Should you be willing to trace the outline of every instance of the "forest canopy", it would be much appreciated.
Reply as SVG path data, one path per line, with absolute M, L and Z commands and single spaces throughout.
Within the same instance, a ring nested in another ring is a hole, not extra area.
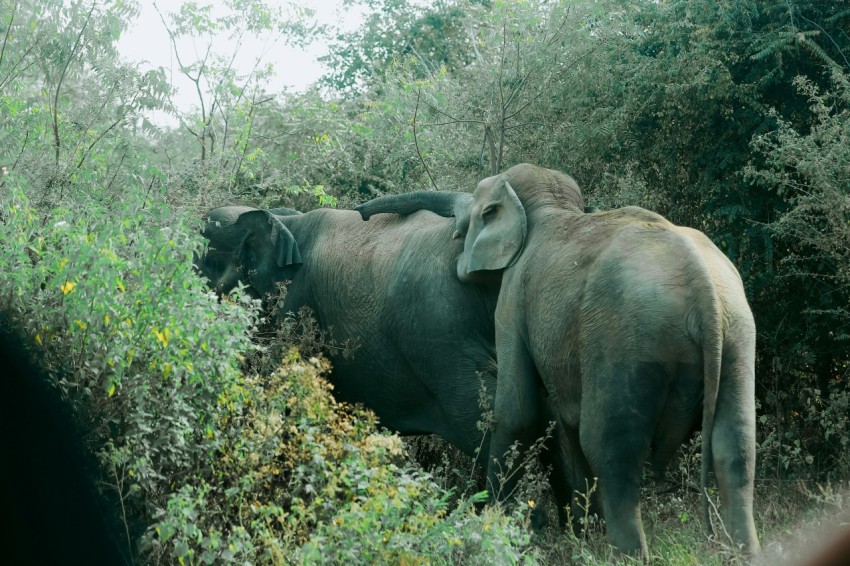
M 588 204 L 607 209 L 636 204 L 706 233 L 740 271 L 757 326 L 758 478 L 843 481 L 850 477 L 850 27 L 848 1 L 762 0 L 438 0 L 351 0 L 365 15 L 354 34 L 321 25 L 298 3 L 226 0 L 224 13 L 190 1 L 174 12 L 159 6 L 170 38 L 193 37 L 195 52 L 175 50 L 178 71 L 196 86 L 196 105 L 176 107 L 168 72 L 123 59 L 115 46 L 140 12 L 133 0 L 0 0 L 0 307 L 21 329 L 85 432 L 106 489 L 114 494 L 117 535 L 128 561 L 278 559 L 296 547 L 306 560 L 330 560 L 366 551 L 367 521 L 400 505 L 421 510 L 417 516 L 391 515 L 379 530 L 391 544 L 372 560 L 387 561 L 446 552 L 443 561 L 485 559 L 494 548 L 512 548 L 517 561 L 535 559 L 520 516 L 471 512 L 474 495 L 452 508 L 449 493 L 426 473 L 402 466 L 402 477 L 366 473 L 372 466 L 395 466 L 400 448 L 373 430 L 369 415 L 329 417 L 334 403 L 316 376 L 327 370 L 317 351 L 289 352 L 297 340 L 257 349 L 255 331 L 263 324 L 259 307 L 244 296 L 218 302 L 198 280 L 191 259 L 203 244 L 198 234 L 202 212 L 223 204 L 297 208 L 350 207 L 376 196 L 420 190 L 472 191 L 478 181 L 523 161 L 567 172 L 577 180 Z M 327 74 L 305 92 L 272 92 L 268 67 L 234 68 L 232 58 L 209 49 L 216 36 L 271 34 L 288 44 L 328 43 Z M 289 407 L 304 419 L 272 446 L 268 432 L 289 402 L 291 388 L 316 402 Z M 326 478 L 335 465 L 306 453 L 347 457 L 350 485 L 337 485 Z M 385 494 L 373 509 L 350 504 L 359 491 Z M 330 431 L 320 443 L 301 425 Z M 168 114 L 176 127 L 159 126 L 154 114 Z M 290 484 L 275 484 L 276 465 Z M 262 386 L 254 374 L 273 376 Z

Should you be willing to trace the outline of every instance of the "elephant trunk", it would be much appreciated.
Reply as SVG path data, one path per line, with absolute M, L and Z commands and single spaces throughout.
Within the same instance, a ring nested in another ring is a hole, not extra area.
M 466 206 L 471 200 L 472 196 L 468 193 L 441 191 L 417 191 L 409 193 L 379 197 L 358 205 L 354 208 L 360 213 L 363 220 L 368 220 L 372 215 L 380 213 L 393 213 L 403 215 L 410 214 L 423 209 L 444 217 L 453 217 L 461 213 Z

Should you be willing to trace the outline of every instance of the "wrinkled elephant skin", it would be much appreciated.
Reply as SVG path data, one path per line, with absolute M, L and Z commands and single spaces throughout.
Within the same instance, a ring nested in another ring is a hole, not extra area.
M 351 339 L 356 345 L 350 359 L 329 352 L 333 367 L 330 377 L 336 397 L 347 402 L 360 402 L 375 411 L 382 425 L 404 434 L 436 433 L 471 456 L 482 443 L 482 433 L 476 428 L 482 411 L 479 405 L 480 375 L 491 396 L 495 389 L 494 313 L 498 290 L 461 283 L 454 274 L 454 262 L 463 242 L 451 240 L 455 221 L 425 211 L 409 216 L 381 215 L 365 223 L 355 211 L 321 209 L 298 215 L 281 216 L 245 207 L 225 207 L 211 211 L 204 233 L 210 241 L 208 253 L 199 260 L 199 268 L 220 292 L 227 292 L 241 280 L 257 298 L 276 291 L 278 282 L 289 279 L 283 312 L 295 312 L 304 305 L 311 308 L 321 328 L 332 329 L 332 338 L 340 344 Z M 486 444 L 480 459 L 487 457 Z
M 749 553 L 759 549 L 752 513 L 755 439 L 754 363 L 755 327 L 738 271 L 702 232 L 674 225 L 659 215 L 636 207 L 586 214 L 576 182 L 562 173 L 523 163 L 481 182 L 465 207 L 455 211 L 457 236 L 465 243 L 456 265 L 458 278 L 470 282 L 485 273 L 501 273 L 501 286 L 496 315 L 496 349 L 499 362 L 495 408 L 496 424 L 490 444 L 488 480 L 496 493 L 511 493 L 513 481 L 502 484 L 497 473 L 504 465 L 504 454 L 515 440 L 527 446 L 542 433 L 548 415 L 556 414 L 559 448 L 554 467 L 564 483 L 555 493 L 584 488 L 598 478 L 599 500 L 607 522 L 609 541 L 624 552 L 646 557 L 648 551 L 640 515 L 639 490 L 642 465 L 648 457 L 657 474 L 662 473 L 703 412 L 703 489 L 712 468 L 717 478 L 726 530 Z M 445 214 L 447 207 L 425 208 Z

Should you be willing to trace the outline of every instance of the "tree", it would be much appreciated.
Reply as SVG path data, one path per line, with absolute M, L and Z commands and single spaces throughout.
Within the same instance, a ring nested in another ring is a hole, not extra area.
M 62 200 L 68 190 L 84 185 L 109 188 L 121 177 L 125 178 L 136 173 L 131 147 L 141 141 L 135 133 L 151 133 L 152 129 L 144 120 L 144 111 L 162 106 L 164 91 L 163 76 L 155 72 L 141 74 L 133 67 L 119 61 L 114 44 L 136 10 L 132 3 L 108 4 L 32 0 L 28 2 L 3 0 L 3 15 L 0 21 L 0 82 L 5 96 L 0 101 L 0 160 L 10 172 L 28 178 L 35 194 L 40 192 L 43 204 Z
M 330 67 L 330 73 L 321 80 L 323 84 L 339 92 L 351 94 L 377 85 L 385 74 L 392 71 L 394 62 L 411 56 L 416 60 L 415 71 L 418 77 L 426 77 L 438 72 L 441 67 L 461 68 L 469 62 L 468 44 L 472 39 L 465 8 L 470 4 L 488 5 L 489 1 L 460 2 L 453 0 L 442 0 L 424 5 L 408 0 L 354 0 L 349 6 L 360 6 L 368 10 L 363 24 L 355 32 L 338 32 L 330 46 L 329 54 L 319 59 Z
M 166 16 L 160 11 L 160 16 L 169 34 L 181 74 L 191 83 L 197 97 L 197 108 L 189 112 L 183 112 L 172 106 L 172 111 L 180 118 L 181 127 L 195 139 L 199 150 L 199 158 L 202 163 L 217 153 L 231 152 L 223 157 L 222 166 L 237 178 L 249 149 L 254 118 L 257 108 L 273 100 L 274 96 L 265 92 L 265 85 L 274 71 L 263 59 L 276 43 L 303 44 L 317 30 L 311 19 L 313 11 L 292 1 L 284 5 L 271 5 L 261 0 L 229 0 L 224 3 L 225 13 L 215 12 L 212 6 L 189 2 L 182 4 L 179 10 Z M 255 58 L 252 67 L 246 72 L 238 72 L 236 64 L 241 47 L 248 37 L 261 37 L 266 50 Z M 192 58 L 184 40 L 190 40 L 196 59 Z

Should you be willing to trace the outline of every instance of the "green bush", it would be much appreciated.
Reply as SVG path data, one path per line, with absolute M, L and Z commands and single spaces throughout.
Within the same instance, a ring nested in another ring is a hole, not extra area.
M 145 537 L 145 546 L 151 557 L 190 563 L 224 561 L 327 563 L 452 563 L 456 562 L 505 563 L 534 562 L 535 555 L 521 517 L 513 518 L 491 508 L 476 516 L 471 505 L 482 496 L 464 501 L 453 512 L 446 507 L 451 493 L 440 488 L 429 475 L 403 464 L 403 449 L 399 437 L 376 432 L 374 415 L 364 410 L 338 404 L 331 395 L 332 386 L 320 375 L 329 371 L 328 363 L 315 357 L 305 361 L 293 350 L 272 375 L 247 378 L 242 385 L 245 404 L 221 415 L 222 444 L 210 470 L 193 485 L 185 484 L 171 494 L 167 507 Z
M 331 370 L 327 362 L 314 357 L 305 362 L 294 349 L 287 353 L 281 344 L 254 346 L 249 339 L 258 322 L 257 304 L 232 297 L 219 301 L 193 271 L 191 259 L 199 244 L 195 227 L 173 215 L 164 204 L 129 195 L 118 208 L 90 205 L 85 210 L 57 209 L 45 215 L 32 208 L 12 177 L 0 218 L 0 305 L 32 339 L 40 358 L 74 412 L 100 465 L 100 483 L 119 503 L 114 522 L 123 526 L 129 552 L 151 563 L 370 561 L 387 562 L 534 562 L 526 525 L 528 509 L 519 509 L 515 518 L 492 508 L 477 516 L 472 506 L 482 495 L 464 500 L 450 510 L 451 493 L 408 463 L 399 437 L 377 432 L 374 414 L 335 403 L 325 375 Z M 249 377 L 242 373 L 245 365 L 263 370 Z M 274 355 L 279 369 L 268 371 Z
M 128 196 L 117 211 L 89 204 L 85 210 L 60 209 L 43 215 L 33 209 L 10 175 L 8 195 L 3 199 L 0 229 L 0 285 L 3 309 L 33 339 L 38 355 L 74 411 L 102 465 L 102 482 L 118 492 L 128 530 L 142 529 L 150 512 L 162 505 L 162 497 L 176 481 L 204 465 L 219 446 L 218 410 L 240 402 L 237 386 L 240 380 L 239 357 L 250 348 L 249 331 L 255 322 L 256 311 L 216 299 L 192 270 L 191 257 L 200 242 L 195 229 L 182 225 L 163 205 Z
M 763 159 L 763 165 L 752 164 L 745 171 L 746 177 L 756 185 L 778 194 L 787 203 L 787 210 L 769 225 L 777 248 L 783 254 L 777 288 L 794 297 L 794 310 L 779 321 L 782 326 L 793 328 L 800 339 L 788 344 L 784 356 L 771 359 L 771 380 L 763 380 L 765 414 L 760 417 L 763 430 L 762 453 L 772 469 L 794 475 L 816 473 L 821 477 L 845 477 L 849 469 L 846 455 L 850 423 L 847 378 L 850 372 L 846 357 L 850 340 L 847 328 L 850 321 L 850 210 L 850 184 L 847 173 L 850 162 L 850 82 L 847 75 L 835 70 L 830 88 L 821 88 L 802 75 L 793 80 L 798 92 L 808 98 L 812 122 L 808 128 L 800 128 L 774 114 L 778 121 L 777 129 L 754 138 L 753 147 Z

